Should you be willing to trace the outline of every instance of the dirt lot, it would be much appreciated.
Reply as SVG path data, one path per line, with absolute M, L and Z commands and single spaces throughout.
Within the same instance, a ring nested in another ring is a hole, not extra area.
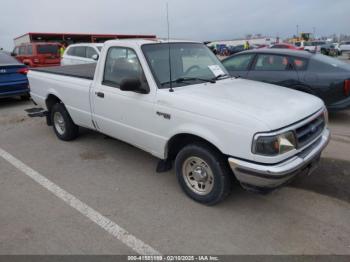
M 267 195 L 258 195 L 246 192 L 238 187 L 224 203 L 214 207 L 202 206 L 188 199 L 180 190 L 173 171 L 159 175 L 155 171 L 157 159 L 131 146 L 85 129 L 76 141 L 68 143 L 59 141 L 43 119 L 30 119 L 24 114 L 24 109 L 33 107 L 30 103 L 12 99 L 0 100 L 0 148 L 31 168 L 33 176 L 40 174 L 72 196 L 64 201 L 26 175 L 30 170 L 22 170 L 0 157 L 0 254 L 134 254 L 135 250 L 126 245 L 124 235 L 117 237 L 115 233 L 101 227 L 101 219 L 93 223 L 89 208 L 126 230 L 135 237 L 162 254 L 343 254 L 350 254 L 350 110 L 330 115 L 330 125 L 333 135 L 332 141 L 324 153 L 320 167 L 312 176 L 301 178 L 289 186 Z M 78 211 L 73 202 L 78 198 L 85 209 Z

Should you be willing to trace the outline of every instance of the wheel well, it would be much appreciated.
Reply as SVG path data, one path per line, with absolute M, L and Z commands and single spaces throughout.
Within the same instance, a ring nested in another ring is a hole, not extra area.
M 59 103 L 61 103 L 61 100 L 57 97 L 54 95 L 50 94 L 47 98 L 46 100 L 46 104 L 48 112 L 51 112 L 52 107 L 56 104 Z
M 47 124 L 48 126 L 52 126 L 51 115 L 51 111 L 53 106 L 58 103 L 61 103 L 61 100 L 57 97 L 54 95 L 50 94 L 47 98 L 46 101 L 46 105 L 48 113 L 47 114 L 46 118 Z
M 168 141 L 167 146 L 167 159 L 170 160 L 174 160 L 181 149 L 185 147 L 187 145 L 196 143 L 197 144 L 204 144 L 210 148 L 220 153 L 221 154 L 222 152 L 214 145 L 208 141 L 198 136 L 190 134 L 179 134 L 174 136 Z

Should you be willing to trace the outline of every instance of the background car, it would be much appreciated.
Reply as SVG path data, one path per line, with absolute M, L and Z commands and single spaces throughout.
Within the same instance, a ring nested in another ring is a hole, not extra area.
M 23 64 L 19 63 L 16 59 L 5 53 L 0 51 L 0 98 L 16 96 L 20 96 L 24 99 L 29 99 L 29 85 L 28 80 L 26 75 L 28 71 L 28 67 Z
M 304 50 L 307 51 L 314 53 L 320 52 L 321 50 L 321 46 L 327 44 L 327 42 L 325 41 L 311 41 L 309 42 L 304 42 Z
M 68 46 L 68 47 L 65 51 L 63 56 L 62 57 L 61 65 L 70 65 L 81 64 L 94 63 L 98 60 L 103 44 L 91 44 L 88 43 L 84 44 L 75 44 Z
M 245 50 L 244 47 L 244 45 L 236 45 L 238 46 L 233 46 L 229 47 L 229 52 L 231 55 L 241 52 Z
M 340 48 L 342 52 L 346 51 L 344 52 L 350 52 L 350 41 L 346 41 L 348 42 L 343 42 L 340 44 Z
M 56 66 L 60 65 L 60 60 L 59 49 L 61 45 L 58 43 L 47 43 L 43 42 L 41 43 L 31 43 L 23 44 L 19 46 L 16 46 L 11 55 L 15 57 L 18 61 L 30 67 L 41 67 Z
M 326 44 L 322 46 L 321 47 L 321 52 L 323 55 L 332 56 L 336 56 L 340 55 L 341 52 L 337 49 L 335 44 L 328 43 L 330 44 Z
M 318 54 L 313 54 L 308 52 L 277 49 L 257 49 L 243 52 L 232 56 L 221 61 L 232 76 L 275 84 L 301 91 L 317 96 L 323 99 L 329 110 L 341 110 L 350 107 L 350 65 L 337 59 Z
M 298 50 L 304 50 L 304 48 L 302 47 L 298 47 L 294 45 L 286 43 L 279 43 L 281 44 L 276 44 L 270 47 L 270 48 L 277 49 L 283 49 Z

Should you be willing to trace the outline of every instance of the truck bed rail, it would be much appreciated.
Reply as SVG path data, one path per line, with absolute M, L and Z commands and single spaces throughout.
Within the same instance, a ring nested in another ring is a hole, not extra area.
M 47 73 L 66 76 L 81 78 L 91 80 L 93 80 L 96 67 L 97 63 L 92 63 L 88 64 L 70 65 L 64 66 L 46 67 L 29 69 L 33 71 L 34 71 Z

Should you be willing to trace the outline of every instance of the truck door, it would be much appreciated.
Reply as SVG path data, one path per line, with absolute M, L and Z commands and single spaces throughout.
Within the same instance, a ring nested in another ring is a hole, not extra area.
M 293 67 L 291 59 L 287 56 L 283 55 L 269 54 L 258 54 L 256 58 L 255 62 L 252 68 L 248 73 L 247 78 L 248 79 L 264 82 L 291 88 L 299 84 L 299 80 L 297 71 Z
M 126 79 L 139 79 L 142 85 L 148 86 L 143 70 L 135 51 L 129 48 L 121 47 L 109 47 L 105 61 L 99 61 L 105 65 L 101 81 L 95 83 L 94 88 L 91 93 L 93 110 L 93 118 L 97 127 L 101 132 L 134 145 L 149 152 L 153 151 L 155 140 L 153 133 L 154 127 L 152 125 L 156 116 L 154 102 L 156 92 L 151 90 L 149 94 L 143 94 L 130 91 L 121 91 L 120 86 L 121 82 Z

